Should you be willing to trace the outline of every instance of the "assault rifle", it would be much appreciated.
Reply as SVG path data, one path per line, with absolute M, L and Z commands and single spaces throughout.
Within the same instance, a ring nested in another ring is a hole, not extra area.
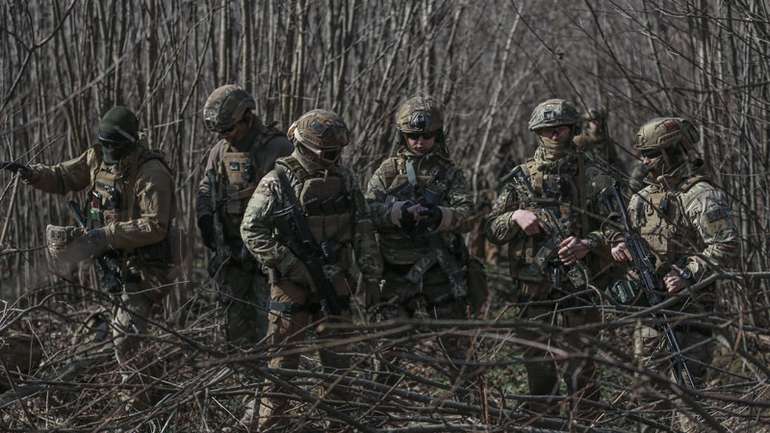
M 575 288 L 584 287 L 587 283 L 588 271 L 582 263 L 578 262 L 570 266 L 563 266 L 559 259 L 558 252 L 561 242 L 570 235 L 564 223 L 554 212 L 551 206 L 553 200 L 537 198 L 529 178 L 519 165 L 508 175 L 517 187 L 517 191 L 524 194 L 524 197 L 520 197 L 524 206 L 531 208 L 538 218 L 540 225 L 547 236 L 547 240 L 543 243 L 535 256 L 536 264 L 542 273 L 548 275 L 554 288 L 559 288 L 561 284 L 561 273 L 563 268 L 567 268 L 567 277 Z
M 109 293 L 118 293 L 122 291 L 123 283 L 120 271 L 120 267 L 115 258 L 107 254 L 96 257 L 96 263 L 97 269 L 101 275 L 101 282 Z M 79 226 L 88 231 L 87 220 L 82 213 L 78 203 L 69 200 L 68 205 Z
M 336 261 L 334 241 L 324 241 L 318 242 L 310 230 L 303 209 L 300 205 L 293 188 L 281 167 L 276 167 L 277 177 L 289 206 L 274 213 L 274 222 L 281 240 L 298 259 L 303 263 L 314 282 L 320 295 L 321 311 L 324 316 L 341 315 L 342 309 L 337 298 L 337 294 L 333 284 L 324 269 L 326 265 L 334 265 Z
M 214 256 L 211 258 L 208 269 L 210 276 L 214 277 L 222 265 L 232 254 L 225 240 L 220 213 L 220 209 L 224 201 L 223 201 L 221 184 L 215 170 L 212 169 L 207 171 L 206 175 L 209 183 L 214 234 L 215 236 L 215 245 Z
M 664 301 L 661 293 L 665 293 L 665 288 L 655 272 L 655 265 L 656 259 L 641 235 L 632 228 L 627 211 L 626 203 L 618 183 L 615 183 L 609 190 L 602 194 L 609 210 L 616 210 L 619 214 L 623 228 L 623 239 L 632 259 L 632 266 L 638 276 L 640 284 L 647 302 L 650 306 L 654 306 Z M 659 320 L 670 353 L 676 381 L 679 385 L 695 390 L 695 385 L 675 334 L 665 312 L 654 312 L 653 317 Z

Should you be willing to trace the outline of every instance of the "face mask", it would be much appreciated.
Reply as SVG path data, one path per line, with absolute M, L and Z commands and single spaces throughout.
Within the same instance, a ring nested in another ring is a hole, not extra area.
M 554 140 L 547 137 L 541 137 L 539 138 L 543 152 L 546 159 L 553 160 L 559 159 L 567 153 L 566 150 L 568 139 L 560 140 Z
M 133 143 L 119 143 L 107 142 L 101 141 L 102 149 L 103 162 L 111 165 L 117 163 L 134 149 Z

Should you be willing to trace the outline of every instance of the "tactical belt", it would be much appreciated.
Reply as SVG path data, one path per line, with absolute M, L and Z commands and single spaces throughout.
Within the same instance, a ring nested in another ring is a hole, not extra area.
M 302 304 L 282 302 L 271 300 L 269 304 L 269 309 L 280 313 L 290 315 L 305 311 L 314 314 L 321 311 L 321 304 L 319 303 Z M 342 310 L 350 310 L 350 297 L 346 295 L 342 296 L 337 295 L 337 302 Z

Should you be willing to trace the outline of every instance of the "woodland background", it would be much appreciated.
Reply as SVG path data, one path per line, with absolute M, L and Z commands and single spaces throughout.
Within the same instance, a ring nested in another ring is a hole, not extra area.
M 284 129 L 304 111 L 323 106 L 343 115 L 355 137 L 343 158 L 365 181 L 382 159 L 394 151 L 393 113 L 400 102 L 418 91 L 432 94 L 444 104 L 451 156 L 464 168 L 477 196 L 494 186 L 504 167 L 533 153 L 535 140 L 525 126 L 535 104 L 550 97 L 568 98 L 583 108 L 608 107 L 610 131 L 626 161 L 633 160 L 630 144 L 638 125 L 655 116 L 676 115 L 693 119 L 702 133 L 699 148 L 713 179 L 730 194 L 741 235 L 740 273 L 770 271 L 770 174 L 770 7 L 766 0 L 521 0 L 456 1 L 440 0 L 390 1 L 368 0 L 159 1 L 19 1 L 0 1 L 0 159 L 52 163 L 75 157 L 94 142 L 97 119 L 114 104 L 126 104 L 139 114 L 148 146 L 163 150 L 175 172 L 179 225 L 190 234 L 192 253 L 170 309 L 176 309 L 206 283 L 205 253 L 195 227 L 194 197 L 207 152 L 216 139 L 203 125 L 200 114 L 207 95 L 220 84 L 238 82 L 255 95 L 258 115 Z M 9 173 L 0 173 L 0 291 L 7 302 L 54 287 L 73 293 L 45 271 L 44 230 L 46 224 L 72 224 L 64 199 L 27 188 Z M 770 338 L 770 291 L 766 279 L 746 274 L 742 280 L 722 286 L 721 303 L 726 312 L 720 319 L 738 356 L 730 362 L 730 371 L 741 371 L 742 382 L 729 388 L 739 417 L 769 407 L 766 395 L 769 372 L 748 359 L 760 354 Z M 7 305 L 6 318 L 20 313 Z M 705 400 L 708 407 L 723 404 Z

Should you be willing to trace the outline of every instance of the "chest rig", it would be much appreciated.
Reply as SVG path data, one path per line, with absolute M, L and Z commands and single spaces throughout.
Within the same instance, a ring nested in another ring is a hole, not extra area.
M 416 161 L 412 159 L 398 158 L 394 163 L 392 172 L 386 174 L 386 180 L 391 177 L 386 193 L 390 201 L 420 201 L 426 199 L 425 194 L 444 197 L 449 188 L 450 168 L 439 163 L 429 164 L 429 160 L 423 159 Z
M 520 200 L 520 208 L 531 206 L 551 209 L 560 220 L 563 226 L 567 228 L 570 234 L 580 235 L 582 227 L 572 206 L 582 206 L 583 200 L 579 193 L 582 174 L 578 172 L 578 165 L 570 162 L 562 164 L 546 164 L 530 159 L 525 165 L 531 184 L 533 194 L 532 203 L 527 203 L 527 200 Z M 517 191 L 519 198 L 527 197 L 528 191 Z
M 226 181 L 225 193 L 226 195 L 226 200 L 224 208 L 225 213 L 230 216 L 242 216 L 248 201 L 256 188 L 258 182 L 264 173 L 257 173 L 250 152 L 242 152 L 232 151 L 232 147 L 228 146 L 228 150 L 223 153 L 221 167 L 222 174 Z
M 661 259 L 656 265 L 659 270 L 664 271 L 667 264 L 671 264 L 679 258 L 689 254 L 688 249 L 689 241 L 699 238 L 696 230 L 688 220 L 682 196 L 700 181 L 705 181 L 704 177 L 698 176 L 686 180 L 674 191 L 668 191 L 658 185 L 651 187 L 649 193 L 645 198 L 638 201 L 635 209 L 632 209 L 634 223 L 639 229 L 641 235 L 646 241 L 655 254 Z
M 117 164 L 109 165 L 102 162 L 92 170 L 93 183 L 88 194 L 87 204 L 88 218 L 92 227 L 102 227 L 109 224 L 128 220 L 138 217 L 140 212 L 135 203 L 135 187 L 136 177 L 139 167 L 151 160 L 158 160 L 168 169 L 162 154 L 146 150 L 133 160 L 124 160 Z
M 512 174 L 516 180 L 510 184 L 518 199 L 519 209 L 534 210 L 540 219 L 547 218 L 550 225 L 559 225 L 563 238 L 572 235 L 580 236 L 587 230 L 581 222 L 580 213 L 573 209 L 574 205 L 581 208 L 584 201 L 580 193 L 582 165 L 569 160 L 552 163 L 545 163 L 533 159 L 515 169 Z M 557 241 L 550 235 L 544 232 L 533 236 L 524 236 L 513 239 L 510 248 L 511 256 L 510 265 L 511 275 L 515 279 L 533 283 L 544 283 L 548 277 L 554 287 L 561 286 L 562 267 L 556 255 L 559 246 Z M 585 277 L 580 266 L 575 265 L 567 269 L 566 276 L 575 288 L 585 284 Z M 528 296 L 541 297 L 547 295 L 546 290 L 536 293 L 528 293 Z
M 297 159 L 289 156 L 278 160 L 275 164 L 284 166 L 299 182 L 299 190 L 297 194 L 297 198 L 304 211 L 308 226 L 316 241 L 333 241 L 338 245 L 351 243 L 353 238 L 354 216 L 354 208 L 351 194 L 347 187 L 345 178 L 335 173 L 329 173 L 324 177 L 314 177 L 304 169 Z

